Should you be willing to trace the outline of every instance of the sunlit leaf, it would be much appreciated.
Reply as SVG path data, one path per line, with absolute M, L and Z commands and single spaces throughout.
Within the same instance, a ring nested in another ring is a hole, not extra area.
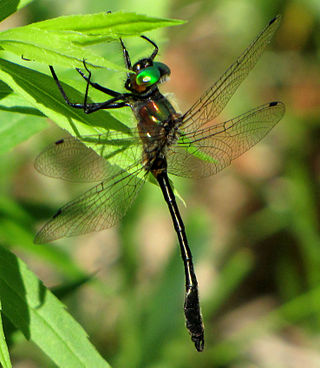
M 0 293 L 2 300 L 2 304 L 3 312 L 6 316 L 24 335 L 29 340 L 31 340 L 41 348 L 52 360 L 57 366 L 62 367 L 74 368 L 83 367 L 95 367 L 105 368 L 109 367 L 108 363 L 100 356 L 89 341 L 85 332 L 80 326 L 66 310 L 64 305 L 49 291 L 27 267 L 24 263 L 13 254 L 0 247 Z

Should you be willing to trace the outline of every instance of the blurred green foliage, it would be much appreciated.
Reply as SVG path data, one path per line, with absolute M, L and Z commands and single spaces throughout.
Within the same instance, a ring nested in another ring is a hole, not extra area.
M 186 25 L 148 33 L 161 46 L 159 59 L 169 64 L 173 75 L 163 90 L 174 93 L 182 112 L 195 101 L 241 53 L 269 20 L 277 14 L 284 16 L 279 31 L 258 64 L 243 84 L 219 119 L 228 119 L 265 102 L 279 99 L 287 105 L 286 115 L 268 137 L 217 176 L 202 181 L 173 180 L 188 205 L 186 209 L 181 206 L 198 274 L 206 336 L 206 350 L 200 354 L 195 351 L 185 330 L 182 310 L 183 296 L 183 268 L 166 206 L 158 189 L 147 184 L 128 214 L 118 227 L 96 234 L 58 241 L 56 245 L 36 246 L 31 243 L 36 230 L 61 204 L 75 197 L 84 187 L 41 177 L 35 172 L 32 163 L 37 154 L 48 144 L 66 134 L 49 122 L 48 128 L 36 134 L 44 126 L 31 118 L 25 119 L 9 111 L 0 111 L 3 130 L 10 124 L 18 130 L 18 125 L 30 125 L 29 139 L 2 156 L 0 163 L 0 245 L 17 253 L 48 287 L 59 286 L 63 291 L 69 285 L 75 285 L 76 291 L 63 297 L 70 313 L 81 323 L 102 356 L 114 367 L 260 367 L 317 367 L 320 363 L 319 345 L 320 323 L 320 237 L 319 233 L 320 197 L 320 4 L 316 0 L 290 1 L 262 0 L 258 2 L 227 0 L 210 1 L 178 0 L 146 1 L 49 0 L 33 2 L 19 13 L 2 23 L 2 29 L 62 15 L 122 10 L 144 14 L 188 20 Z M 9 334 L 13 366 L 51 367 L 52 363 L 15 331 Z M 98 75 L 103 85 L 118 84 L 121 90 L 125 76 L 118 72 L 99 71 Z M 110 61 L 122 63 L 120 47 L 99 45 L 99 52 Z M 128 38 L 128 47 L 134 58 L 144 54 L 143 43 Z M 83 85 L 71 69 L 62 72 L 62 80 L 74 79 L 81 89 Z M 94 272 L 96 276 L 84 285 L 81 281 Z M 34 69 L 32 61 L 25 66 Z M 11 331 L 5 320 L 5 331 Z M 17 142 L 28 137 L 17 137 Z

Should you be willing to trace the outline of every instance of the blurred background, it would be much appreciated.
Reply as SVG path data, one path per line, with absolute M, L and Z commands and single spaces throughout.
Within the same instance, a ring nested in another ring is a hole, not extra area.
M 275 0 L 202 0 L 156 0 L 148 2 L 143 0 L 91 0 L 44 0 L 35 2 L 1 24 L 1 30 L 62 15 L 122 10 L 187 20 L 185 25 L 148 33 L 161 47 L 158 59 L 168 64 L 172 70 L 171 80 L 162 87 L 163 92 L 173 93 L 181 111 L 185 111 L 236 59 L 270 20 L 279 13 L 283 16 L 280 28 L 261 59 L 217 121 L 227 120 L 265 102 L 280 100 L 286 104 L 286 115 L 265 139 L 216 176 L 196 181 L 172 178 L 187 206 L 179 203 L 194 257 L 206 330 L 206 347 L 202 354 L 197 353 L 185 329 L 183 312 L 184 274 L 177 241 L 161 191 L 147 183 L 121 225 L 99 233 L 57 241 L 54 245 L 36 246 L 31 243 L 38 228 L 63 204 L 84 190 L 84 186 L 43 177 L 32 167 L 35 158 L 47 145 L 66 134 L 49 121 L 45 129 L 3 156 L 0 161 L 0 241 L 20 256 L 48 287 L 78 285 L 86 275 L 94 275 L 91 281 L 66 293 L 63 299 L 69 311 L 82 325 L 101 354 L 113 367 L 224 367 L 243 368 L 320 367 L 320 131 L 320 2 L 316 0 L 283 1 Z M 18 334 L 11 354 L 15 368 L 53 367 L 42 352 Z M 111 48 L 99 45 L 104 56 L 123 62 L 120 47 Z M 135 41 L 144 52 L 145 43 L 130 39 L 126 44 L 135 56 Z M 118 73 L 119 89 L 126 77 Z M 1 119 L 10 118 L 10 114 L 1 112 Z

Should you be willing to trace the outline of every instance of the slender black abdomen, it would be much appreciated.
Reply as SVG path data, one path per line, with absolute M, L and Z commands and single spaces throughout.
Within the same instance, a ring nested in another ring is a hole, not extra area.
M 184 310 L 186 321 L 186 326 L 189 332 L 197 350 L 202 351 L 204 347 L 204 328 L 201 315 L 198 291 L 198 282 L 193 268 L 192 255 L 189 247 L 183 222 L 168 178 L 166 166 L 166 159 L 161 157 L 156 159 L 151 170 L 152 173 L 157 180 L 161 189 L 170 212 L 174 227 L 178 237 L 182 259 L 184 264 L 186 283 L 186 290 L 185 295 Z

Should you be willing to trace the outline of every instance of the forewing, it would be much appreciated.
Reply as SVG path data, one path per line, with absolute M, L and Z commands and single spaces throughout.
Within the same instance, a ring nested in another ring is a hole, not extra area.
M 246 77 L 250 71 L 255 65 L 278 27 L 280 22 L 280 16 L 278 16 L 271 21 L 263 30 L 237 60 L 234 64 L 232 64 L 216 83 L 207 90 L 201 97 L 183 116 L 182 128 L 186 131 L 193 131 L 217 117 L 224 108 L 241 83 Z
M 68 237 L 103 230 L 113 226 L 124 216 L 134 200 L 137 194 L 143 185 L 146 173 L 140 164 L 131 167 L 129 171 L 120 170 L 116 175 L 106 181 L 103 181 L 64 206 L 46 223 L 36 236 L 34 242 L 37 243 L 46 243 L 64 237 Z
M 139 148 L 140 141 L 136 135 L 129 136 L 118 132 L 109 132 L 102 135 L 81 137 L 85 144 L 77 138 L 71 136 L 60 140 L 48 146 L 35 160 L 35 168 L 41 173 L 47 176 L 77 182 L 95 182 L 100 181 L 114 174 L 114 169 L 111 158 L 117 155 L 117 164 L 124 168 L 134 161 L 126 161 L 126 157 L 137 160 L 141 156 Z M 95 150 L 87 146 L 86 143 L 97 149 Z M 96 152 L 97 150 L 101 155 Z
M 170 147 L 167 155 L 168 165 L 168 172 L 175 175 L 186 177 L 204 177 L 212 175 L 229 165 L 231 161 L 238 157 L 257 143 L 274 127 L 284 114 L 285 110 L 284 104 L 280 102 L 274 102 L 260 106 L 231 120 L 198 131 L 182 134 L 178 141 L 174 146 Z

